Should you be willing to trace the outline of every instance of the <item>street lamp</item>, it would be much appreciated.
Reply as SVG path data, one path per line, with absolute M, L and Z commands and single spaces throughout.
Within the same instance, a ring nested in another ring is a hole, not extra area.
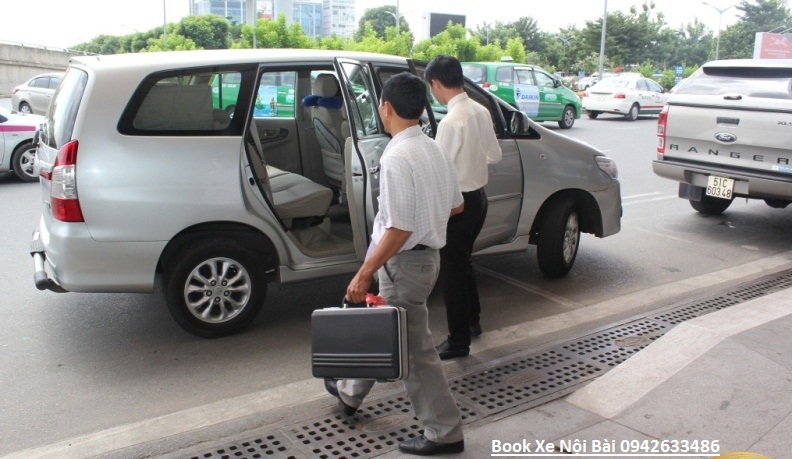
M 719 14 L 718 33 L 716 43 L 716 51 L 715 60 L 718 60 L 719 56 L 719 52 L 720 36 L 722 16 L 724 12 L 725 12 L 731 8 L 737 6 L 733 4 L 725 8 L 719 8 L 706 2 L 702 2 L 702 4 L 711 7 L 716 10 Z
M 601 42 L 599 60 L 599 80 L 601 81 L 604 77 L 604 60 L 605 46 L 607 23 L 607 0 L 605 0 L 604 5 L 604 11 L 602 23 Z

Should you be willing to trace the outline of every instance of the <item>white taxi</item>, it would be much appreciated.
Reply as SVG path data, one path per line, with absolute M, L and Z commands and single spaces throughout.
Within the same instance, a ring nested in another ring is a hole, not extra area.
M 666 103 L 669 94 L 656 82 L 647 78 L 631 76 L 616 76 L 603 79 L 584 92 L 582 103 L 583 109 L 591 119 L 596 119 L 601 113 L 609 113 L 623 116 L 632 122 L 642 115 L 658 115 Z

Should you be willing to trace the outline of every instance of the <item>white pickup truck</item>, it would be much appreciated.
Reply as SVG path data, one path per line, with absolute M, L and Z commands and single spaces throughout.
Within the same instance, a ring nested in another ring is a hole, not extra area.
M 735 197 L 762 199 L 771 207 L 784 208 L 792 202 L 792 61 L 764 59 L 716 61 L 706 64 L 678 87 L 659 116 L 657 132 L 657 159 L 652 163 L 656 175 L 680 182 L 678 197 L 689 200 L 694 209 L 704 214 L 719 215 L 727 209 Z

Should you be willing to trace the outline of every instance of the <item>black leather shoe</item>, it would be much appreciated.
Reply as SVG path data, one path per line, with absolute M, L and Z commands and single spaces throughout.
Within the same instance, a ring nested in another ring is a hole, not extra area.
M 471 337 L 477 337 L 481 335 L 482 333 L 482 329 L 480 324 L 475 324 L 470 326 L 470 331 Z
M 337 381 L 330 378 L 324 378 L 324 385 L 328 393 L 339 400 L 339 405 L 342 409 L 345 415 L 350 416 L 354 415 L 358 409 L 347 405 L 341 398 L 337 386 Z
M 469 346 L 465 346 L 453 347 L 446 341 L 435 347 L 441 360 L 446 360 L 456 358 L 464 357 L 469 355 Z
M 404 453 L 409 454 L 425 456 L 443 454 L 462 453 L 464 450 L 464 440 L 452 443 L 438 443 L 428 440 L 423 434 L 409 440 L 399 443 L 399 450 Z

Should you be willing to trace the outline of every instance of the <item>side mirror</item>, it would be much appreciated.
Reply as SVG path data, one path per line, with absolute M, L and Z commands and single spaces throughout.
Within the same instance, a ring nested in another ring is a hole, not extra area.
M 530 126 L 527 115 L 523 112 L 519 111 L 512 111 L 511 114 L 510 125 L 509 129 L 511 134 L 516 135 L 523 135 L 529 132 Z
M 557 88 L 562 86 L 563 84 L 560 78 L 556 77 L 554 77 L 554 87 Z

